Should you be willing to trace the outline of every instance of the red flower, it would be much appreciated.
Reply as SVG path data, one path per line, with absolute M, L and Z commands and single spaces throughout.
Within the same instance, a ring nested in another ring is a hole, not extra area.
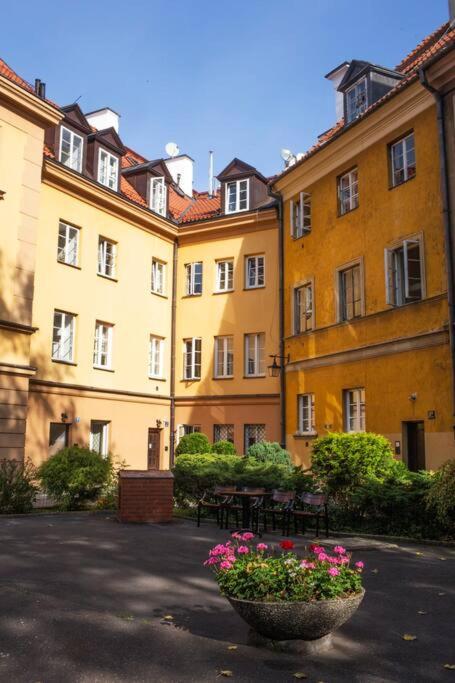
M 294 544 L 292 541 L 288 540 L 282 540 L 279 545 L 284 550 L 291 550 L 294 548 Z

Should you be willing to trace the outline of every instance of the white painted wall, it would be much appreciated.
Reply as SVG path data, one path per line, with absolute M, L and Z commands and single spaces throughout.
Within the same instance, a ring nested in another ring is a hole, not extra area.
M 86 115 L 86 117 L 90 125 L 94 127 L 99 130 L 103 130 L 112 127 L 116 130 L 117 134 L 119 131 L 119 120 L 120 116 L 115 112 L 108 108 L 104 108 Z
M 194 162 L 188 155 L 180 155 L 177 157 L 165 159 L 165 162 L 170 173 L 174 181 L 178 184 L 178 175 L 181 174 L 179 186 L 185 194 L 191 197 L 193 189 L 193 168 Z
M 344 64 L 336 71 L 327 78 L 332 82 L 335 91 L 335 95 L 336 115 L 337 121 L 344 116 L 343 100 L 343 93 L 338 92 L 337 89 L 340 83 L 349 67 L 349 64 Z

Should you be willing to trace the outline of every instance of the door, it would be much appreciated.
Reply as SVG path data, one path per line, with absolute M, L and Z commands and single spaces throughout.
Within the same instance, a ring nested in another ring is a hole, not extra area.
M 418 421 L 414 422 L 405 422 L 407 449 L 407 460 L 408 468 L 412 471 L 416 471 L 425 469 L 425 444 L 424 421 Z
M 62 423 L 50 423 L 49 441 L 49 445 L 48 452 L 50 457 L 57 453 L 61 450 L 69 445 L 69 431 L 70 425 Z
M 155 469 L 159 469 L 160 459 L 160 455 L 161 429 L 148 428 L 148 453 L 147 466 L 149 470 Z

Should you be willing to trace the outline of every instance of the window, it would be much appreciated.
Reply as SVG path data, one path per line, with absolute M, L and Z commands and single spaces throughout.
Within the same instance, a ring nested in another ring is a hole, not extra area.
M 57 259 L 59 262 L 74 266 L 78 265 L 79 230 L 80 229 L 60 221 L 59 226 L 58 240 Z
M 56 423 L 50 422 L 49 439 L 49 443 L 48 456 L 51 457 L 63 449 L 69 446 L 70 424 L 66 423 Z
M 201 377 L 201 338 L 193 338 L 184 340 L 184 379 L 189 380 L 199 380 Z
M 198 295 L 202 294 L 202 289 L 203 267 L 202 262 L 195 262 L 185 265 L 186 275 L 186 295 L 191 296 Z
M 258 333 L 254 334 L 245 334 L 245 375 L 249 377 L 260 376 L 264 376 L 265 370 L 264 365 L 265 337 L 265 333 Z
M 164 373 L 163 365 L 164 357 L 164 339 L 162 338 L 151 335 L 150 337 L 149 354 L 149 376 L 156 378 L 164 378 Z
M 221 261 L 216 261 L 216 292 L 233 291 L 233 278 L 234 264 L 233 260 L 225 260 Z
M 311 196 L 309 193 L 301 192 L 298 201 L 291 200 L 290 204 L 291 224 L 291 234 L 294 239 L 297 239 L 301 237 L 305 234 L 311 231 Z
M 347 321 L 361 316 L 363 312 L 363 304 L 361 276 L 361 268 L 359 263 L 348 268 L 339 271 L 339 319 L 342 321 Z
M 110 369 L 112 364 L 112 349 L 113 325 L 97 321 L 95 327 L 95 333 L 94 350 L 93 363 L 94 367 Z
M 264 441 L 266 437 L 265 424 L 244 424 L 244 439 L 245 453 L 247 453 L 249 447 L 258 442 Z
M 416 173 L 415 148 L 414 143 L 414 133 L 411 133 L 390 146 L 392 182 L 392 186 L 396 186 L 414 177 Z
M 294 289 L 294 330 L 295 334 L 312 330 L 314 325 L 313 320 L 313 287 L 311 283 L 307 283 Z
M 239 180 L 226 183 L 226 190 L 225 213 L 231 213 L 248 210 L 249 206 L 249 179 Z
M 347 90 L 345 94 L 346 102 L 347 123 L 351 122 L 363 113 L 366 109 L 368 105 L 367 90 L 367 82 L 366 78 L 363 78 Z
M 104 456 L 108 456 L 109 438 L 109 422 L 105 421 L 96 421 L 92 420 L 90 427 L 90 450 L 94 451 L 99 454 Z
M 150 208 L 157 213 L 164 216 L 166 215 L 166 203 L 167 189 L 164 177 L 156 177 L 151 179 L 150 198 Z
M 114 156 L 105 150 L 100 148 L 99 152 L 98 169 L 98 182 L 108 187 L 113 190 L 117 190 L 118 186 L 118 157 Z
M 158 259 L 153 258 L 152 261 L 151 287 L 151 291 L 154 293 L 163 295 L 165 294 L 166 278 L 166 264 Z
M 358 173 L 356 168 L 339 177 L 338 182 L 338 188 L 339 210 L 341 216 L 358 207 L 359 203 L 358 188 Z
M 60 162 L 72 169 L 81 172 L 82 168 L 83 138 L 70 130 L 63 127 L 61 128 L 60 151 Z
M 265 258 L 262 254 L 257 256 L 250 256 L 246 257 L 246 271 L 245 276 L 246 284 L 246 288 L 250 289 L 254 288 L 263 287 L 265 284 Z
M 114 278 L 116 273 L 116 249 L 117 245 L 113 242 L 101 236 L 99 237 L 98 254 L 98 274 L 111 278 Z
M 348 389 L 344 391 L 345 430 L 348 432 L 365 432 L 365 388 L 356 388 L 354 389 Z
M 395 306 L 400 306 L 415 301 L 421 300 L 424 295 L 423 268 L 423 251 L 420 239 L 415 238 L 405 240 L 397 247 L 393 249 L 385 249 L 385 256 L 386 280 L 386 300 L 388 304 Z
M 214 427 L 214 439 L 213 437 L 214 442 L 223 441 L 228 441 L 234 443 L 234 424 L 215 424 Z
M 308 393 L 306 394 L 298 395 L 298 432 L 301 434 L 311 434 L 315 433 L 314 397 L 314 394 Z
M 215 377 L 232 377 L 234 373 L 233 336 L 219 336 L 215 338 Z
M 73 362 L 74 356 L 74 342 L 75 320 L 75 315 L 56 310 L 54 312 L 53 327 L 52 350 L 52 359 L 69 362 Z
M 201 426 L 199 425 L 195 425 L 183 424 L 178 426 L 178 440 L 180 440 L 183 436 L 194 433 L 200 433 L 201 431 Z

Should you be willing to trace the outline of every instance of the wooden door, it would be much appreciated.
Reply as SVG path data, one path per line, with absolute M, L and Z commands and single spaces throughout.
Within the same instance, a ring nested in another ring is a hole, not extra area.
M 424 421 L 418 421 L 414 422 L 406 422 L 407 448 L 407 462 L 408 466 L 411 471 L 416 471 L 425 469 L 425 446 Z
M 149 470 L 154 469 L 159 469 L 160 459 L 161 430 L 154 428 L 148 428 L 148 451 L 147 466 Z

